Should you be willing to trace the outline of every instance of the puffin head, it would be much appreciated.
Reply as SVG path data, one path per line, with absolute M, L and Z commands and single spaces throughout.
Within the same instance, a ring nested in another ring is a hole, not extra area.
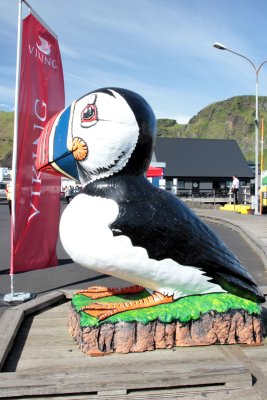
M 145 173 L 149 166 L 156 137 L 156 118 L 149 104 L 139 95 L 129 90 L 118 88 L 102 88 L 89 93 L 72 103 L 69 107 L 52 117 L 45 127 L 39 139 L 36 165 L 38 170 L 68 177 L 81 182 L 83 184 L 116 174 L 122 174 L 139 175 Z

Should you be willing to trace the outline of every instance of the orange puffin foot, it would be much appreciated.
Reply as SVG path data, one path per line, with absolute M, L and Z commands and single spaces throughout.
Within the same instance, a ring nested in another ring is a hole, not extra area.
M 101 286 L 94 286 L 87 288 L 89 289 L 77 291 L 75 294 L 80 294 L 84 295 L 93 299 L 97 299 L 105 297 L 107 297 L 120 294 L 131 294 L 143 292 L 144 288 L 138 285 L 133 285 L 133 286 L 122 288 L 109 288 Z
M 82 311 L 92 316 L 97 318 L 101 321 L 113 315 L 126 311 L 139 309 L 144 308 L 152 307 L 160 304 L 164 304 L 173 302 L 173 296 L 165 296 L 159 292 L 155 292 L 146 298 L 138 300 L 121 303 L 94 303 L 87 306 L 82 307 Z

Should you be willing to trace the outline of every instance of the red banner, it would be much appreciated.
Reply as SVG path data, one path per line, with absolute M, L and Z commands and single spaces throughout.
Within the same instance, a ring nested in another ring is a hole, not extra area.
M 12 235 L 11 274 L 53 266 L 58 264 L 56 253 L 60 212 L 60 191 L 61 185 L 60 178 L 48 174 L 37 172 L 35 165 L 38 139 L 46 123 L 53 115 L 64 107 L 64 83 L 61 59 L 57 39 L 31 14 L 23 20 L 22 46 L 18 109 L 18 122 L 17 153 L 12 156 L 17 157 L 16 166 L 15 198 Z

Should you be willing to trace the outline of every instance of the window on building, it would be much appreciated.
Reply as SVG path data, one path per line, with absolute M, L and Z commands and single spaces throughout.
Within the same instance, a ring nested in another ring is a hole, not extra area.
M 166 180 L 166 188 L 167 190 L 171 190 L 173 185 L 173 184 L 172 180 Z
M 216 190 L 225 190 L 227 187 L 227 182 L 225 181 L 215 181 L 217 182 L 213 182 L 213 189 Z
M 192 185 L 193 190 L 199 190 L 199 181 L 194 181 L 193 180 Z
M 177 183 L 177 188 L 181 190 L 184 189 L 185 189 L 185 181 L 181 180 L 178 180 Z

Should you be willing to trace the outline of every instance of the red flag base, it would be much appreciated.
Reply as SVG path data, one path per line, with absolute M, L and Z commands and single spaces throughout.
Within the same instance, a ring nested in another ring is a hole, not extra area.
M 12 303 L 23 302 L 27 301 L 31 299 L 31 293 L 21 292 L 17 292 L 19 293 L 9 293 L 4 296 L 4 302 Z

